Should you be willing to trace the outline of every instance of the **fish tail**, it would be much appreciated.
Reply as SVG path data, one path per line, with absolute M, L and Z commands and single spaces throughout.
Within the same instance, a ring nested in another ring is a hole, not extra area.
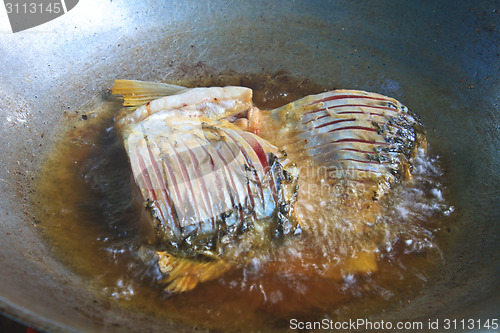
M 137 107 L 164 96 L 168 96 L 177 94 L 188 89 L 188 88 L 181 86 L 163 83 L 133 80 L 115 80 L 112 92 L 113 95 L 123 95 L 123 106 L 130 107 Z
M 192 290 L 200 283 L 207 281 L 213 280 L 219 277 L 231 268 L 231 264 L 225 261 L 220 259 L 208 261 L 203 261 L 185 258 L 176 257 L 166 252 L 161 252 L 159 251 L 156 253 L 159 259 L 158 263 L 160 271 L 168 276 L 164 281 L 167 285 L 165 289 L 166 291 L 174 293 L 180 293 Z

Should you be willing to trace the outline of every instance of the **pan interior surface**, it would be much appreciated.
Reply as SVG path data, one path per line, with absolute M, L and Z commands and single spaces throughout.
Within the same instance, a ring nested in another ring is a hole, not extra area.
M 180 81 L 232 73 L 239 75 L 285 72 L 293 77 L 306 78 L 322 87 L 359 89 L 378 92 L 398 98 L 422 117 L 434 155 L 439 155 L 445 172 L 446 194 L 455 208 L 445 227 L 447 233 L 443 262 L 426 288 L 384 312 L 368 314 L 388 320 L 426 320 L 430 318 L 498 318 L 499 298 L 499 211 L 499 90 L 498 37 L 499 15 L 493 1 L 478 4 L 464 1 L 461 6 L 430 2 L 417 3 L 411 1 L 370 3 L 346 1 L 320 2 L 259 2 L 245 3 L 172 1 L 159 3 L 114 1 L 107 3 L 87 1 L 59 19 L 22 33 L 0 35 L 0 56 L 4 59 L 0 76 L 0 146 L 3 153 L 0 171 L 0 203 L 3 219 L 0 229 L 0 260 L 4 268 L 0 277 L 0 309 L 8 315 L 40 328 L 52 331 L 191 330 L 191 326 L 172 322 L 145 312 L 124 307 L 98 294 L 87 281 L 54 255 L 53 245 L 40 234 L 43 224 L 32 207 L 34 182 L 47 155 L 58 140 L 86 115 L 117 107 L 108 92 L 116 78 L 161 81 Z

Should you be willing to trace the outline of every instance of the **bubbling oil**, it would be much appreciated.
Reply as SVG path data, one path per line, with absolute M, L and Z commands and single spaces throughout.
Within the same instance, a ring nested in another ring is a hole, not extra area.
M 113 126 L 113 118 L 119 108 L 118 102 L 106 102 L 101 108 L 83 115 L 58 143 L 40 172 L 35 200 L 39 211 L 42 228 L 57 255 L 73 270 L 85 277 L 98 296 L 113 300 L 125 306 L 173 321 L 204 328 L 223 330 L 263 330 L 286 329 L 291 318 L 318 320 L 325 318 L 346 318 L 378 312 L 412 296 L 425 285 L 432 282 L 435 269 L 443 259 L 439 245 L 440 229 L 452 209 L 443 198 L 442 173 L 437 159 L 420 149 L 415 163 L 412 180 L 393 186 L 391 193 L 373 207 L 366 201 L 352 201 L 349 205 L 339 204 L 339 193 L 316 195 L 305 201 L 301 210 L 302 217 L 324 227 L 312 231 L 306 229 L 282 240 L 281 244 L 255 254 L 248 264 L 230 271 L 217 280 L 201 284 L 192 291 L 181 294 L 170 294 L 164 291 L 161 282 L 163 277 L 155 264 L 155 258 L 143 249 L 147 240 L 140 224 L 142 208 L 134 204 L 135 192 L 127 155 Z M 270 75 L 223 75 L 202 80 L 178 82 L 187 86 L 242 85 L 254 89 L 254 103 L 263 110 L 278 107 L 307 95 L 327 90 L 306 80 L 293 78 L 283 72 Z

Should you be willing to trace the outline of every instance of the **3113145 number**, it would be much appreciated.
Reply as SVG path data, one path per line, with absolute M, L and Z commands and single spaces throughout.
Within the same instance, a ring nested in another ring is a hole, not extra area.
M 63 10 L 62 6 L 60 2 L 46 3 L 36 3 L 32 2 L 30 3 L 26 2 L 22 3 L 17 3 L 5 2 L 5 6 L 6 8 L 7 14 L 37 14 L 46 13 L 57 14 L 62 12 Z

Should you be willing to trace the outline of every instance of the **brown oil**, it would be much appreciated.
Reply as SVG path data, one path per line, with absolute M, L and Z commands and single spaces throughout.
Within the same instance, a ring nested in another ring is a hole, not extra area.
M 440 230 L 450 210 L 441 197 L 440 172 L 435 159 L 422 154 L 416 165 L 414 181 L 396 186 L 390 200 L 381 201 L 380 215 L 370 232 L 353 232 L 352 212 L 316 211 L 317 217 L 329 219 L 338 227 L 325 232 L 322 238 L 312 237 L 305 232 L 285 241 L 281 248 L 272 250 L 272 258 L 253 258 L 248 265 L 234 270 L 213 281 L 202 284 L 190 292 L 174 295 L 164 292 L 160 281 L 162 277 L 154 263 L 145 262 L 139 250 L 145 241 L 139 226 L 141 208 L 133 205 L 131 175 L 126 153 L 113 127 L 113 118 L 120 106 L 115 102 L 109 102 L 101 108 L 83 115 L 58 143 L 40 172 L 36 201 L 40 211 L 40 224 L 55 252 L 67 266 L 86 278 L 90 287 L 101 297 L 115 301 L 126 307 L 192 326 L 220 330 L 264 330 L 287 329 L 291 318 L 307 320 L 358 318 L 380 313 L 410 299 L 426 285 L 432 283 L 436 269 L 442 260 L 442 253 L 439 247 L 441 234 Z M 188 86 L 241 85 L 254 89 L 254 102 L 261 108 L 272 109 L 310 94 L 322 92 L 334 87 L 321 87 L 306 80 L 294 78 L 283 72 L 270 75 L 225 75 L 175 83 Z

